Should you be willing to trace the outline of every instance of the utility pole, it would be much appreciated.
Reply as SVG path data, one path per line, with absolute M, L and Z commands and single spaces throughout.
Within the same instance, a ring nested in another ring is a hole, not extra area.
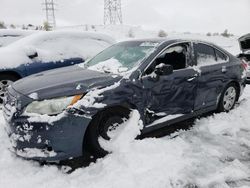
M 122 18 L 121 1 L 122 0 L 104 0 L 104 25 L 110 24 L 112 25 L 121 24 L 123 23 Z
M 44 9 L 46 13 L 46 21 L 50 28 L 55 28 L 56 26 L 55 11 L 55 5 L 54 0 L 43 0 L 46 2 L 43 4 L 45 7 L 45 9 Z

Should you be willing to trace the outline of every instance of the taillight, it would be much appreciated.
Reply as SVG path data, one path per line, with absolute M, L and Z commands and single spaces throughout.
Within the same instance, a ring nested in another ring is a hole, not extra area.
M 247 70 L 249 65 L 248 64 L 245 60 L 240 60 L 243 62 L 241 64 L 245 71 L 246 70 Z

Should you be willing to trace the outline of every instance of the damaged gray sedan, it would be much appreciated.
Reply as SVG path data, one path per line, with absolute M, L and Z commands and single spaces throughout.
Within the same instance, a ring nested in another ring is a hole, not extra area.
M 212 111 L 230 111 L 234 106 L 245 86 L 245 66 L 239 59 L 217 46 L 206 42 L 186 40 L 149 39 L 121 42 L 108 48 L 84 64 L 40 73 L 15 82 L 8 90 L 3 107 L 3 111 L 7 124 L 6 129 L 13 145 L 13 150 L 17 155 L 27 159 L 32 159 L 40 161 L 55 162 L 80 157 L 87 153 L 96 158 L 104 156 L 108 153 L 99 143 L 99 138 L 109 141 L 115 135 L 116 131 L 129 116 L 130 111 L 136 109 L 139 113 L 144 126 L 141 131 L 141 135 L 147 134 L 151 132 L 184 120 Z

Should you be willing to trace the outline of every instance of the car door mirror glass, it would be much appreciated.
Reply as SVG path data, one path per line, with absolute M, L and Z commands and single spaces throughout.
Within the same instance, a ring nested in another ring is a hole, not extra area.
M 156 75 L 162 76 L 165 75 L 169 75 L 173 73 L 173 66 L 168 64 L 161 63 L 155 67 L 155 71 L 154 71 Z

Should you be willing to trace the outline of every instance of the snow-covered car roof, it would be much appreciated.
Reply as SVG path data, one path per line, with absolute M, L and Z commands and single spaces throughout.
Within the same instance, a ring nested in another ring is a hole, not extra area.
M 32 34 L 36 32 L 37 32 L 39 31 L 29 30 L 13 29 L 0 29 L 0 47 L 6 46 L 22 38 Z
M 13 46 L 20 46 L 28 44 L 35 44 L 45 40 L 52 40 L 56 37 L 57 38 L 64 38 L 68 37 L 73 38 L 85 38 L 97 40 L 104 41 L 111 44 L 115 43 L 115 40 L 111 37 L 105 34 L 89 32 L 81 31 L 70 31 L 66 30 L 68 31 L 53 31 L 41 32 L 31 35 L 20 40 L 15 42 L 16 43 L 10 44 Z
M 115 43 L 115 40 L 111 37 L 107 35 L 98 33 L 93 33 L 81 31 L 51 31 L 47 32 L 41 32 L 33 34 L 17 41 L 7 46 L 0 49 L 0 68 L 13 68 L 23 64 L 31 63 L 32 61 L 28 56 L 32 54 L 37 53 L 38 54 L 37 61 L 45 62 L 58 61 L 66 59 L 74 58 L 79 57 L 85 59 L 91 58 L 92 57 L 107 47 Z

